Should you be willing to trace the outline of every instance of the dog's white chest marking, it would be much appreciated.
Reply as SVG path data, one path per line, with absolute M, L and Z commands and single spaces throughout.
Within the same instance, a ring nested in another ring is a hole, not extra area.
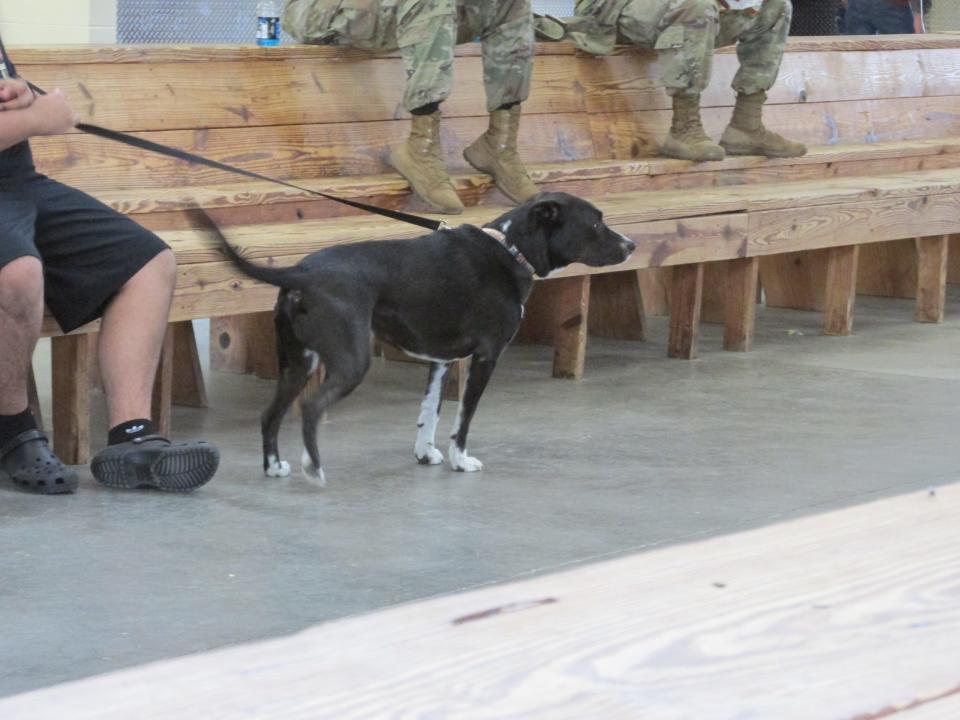
M 309 367 L 308 374 L 311 375 L 315 374 L 319 366 L 320 360 L 319 354 L 308 349 L 304 351 L 304 359 L 309 362 Z

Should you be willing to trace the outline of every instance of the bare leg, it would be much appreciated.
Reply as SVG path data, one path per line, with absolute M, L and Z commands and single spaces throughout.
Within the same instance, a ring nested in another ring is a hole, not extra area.
M 172 251 L 166 250 L 155 257 L 127 282 L 107 308 L 103 318 L 99 340 L 99 359 L 108 405 L 111 427 L 131 420 L 151 417 L 152 390 L 168 319 L 176 275 L 175 260 Z
M 0 415 L 14 415 L 23 412 L 28 406 L 27 392 L 29 371 L 33 353 L 40 331 L 43 315 L 43 272 L 41 262 L 35 257 L 22 257 L 12 261 L 0 269 L 0 350 Z
M 442 401 L 444 380 L 450 365 L 443 363 L 433 363 L 430 368 L 427 389 L 421 406 L 421 410 L 418 420 L 418 433 L 415 448 L 415 455 L 419 463 L 425 465 L 435 465 L 443 462 L 443 455 L 435 446 L 435 437 Z

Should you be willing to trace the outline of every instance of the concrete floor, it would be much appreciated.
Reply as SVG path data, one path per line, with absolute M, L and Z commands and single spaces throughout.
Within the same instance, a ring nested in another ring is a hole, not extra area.
M 415 465 L 412 450 L 423 368 L 377 361 L 365 386 L 335 410 L 321 432 L 329 489 L 318 490 L 299 479 L 267 481 L 260 474 L 258 415 L 271 393 L 271 383 L 244 376 L 208 374 L 212 410 L 175 409 L 176 435 L 205 437 L 219 443 L 225 460 L 216 481 L 191 496 L 112 492 L 98 487 L 84 468 L 80 493 L 70 497 L 34 497 L 0 487 L 0 696 L 150 661 L 297 631 L 317 622 L 616 555 L 726 533 L 955 480 L 960 476 L 960 443 L 955 442 L 960 400 L 960 297 L 953 296 L 944 326 L 915 325 L 910 301 L 859 299 L 855 337 L 821 338 L 818 314 L 761 311 L 755 352 L 745 355 L 720 352 L 720 328 L 706 327 L 701 360 L 688 362 L 665 359 L 665 324 L 654 320 L 649 343 L 591 342 L 586 380 L 576 383 L 550 380 L 550 349 L 522 346 L 509 350 L 482 404 L 469 449 L 487 464 L 482 474 L 466 475 Z M 289 421 L 283 436 L 290 460 L 299 458 L 298 426 Z M 446 430 L 453 413 L 448 404 L 441 429 Z

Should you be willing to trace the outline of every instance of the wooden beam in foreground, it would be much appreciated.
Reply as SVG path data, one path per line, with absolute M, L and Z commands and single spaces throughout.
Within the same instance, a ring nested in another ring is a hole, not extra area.
M 960 640 L 960 566 L 956 561 L 957 518 L 960 514 L 960 485 L 953 485 L 747 532 L 641 554 L 549 576 L 409 605 L 316 627 L 289 637 L 187 657 L 0 700 L 0 716 L 7 720 L 62 720 L 66 711 L 71 720 L 128 720 L 132 718 L 257 718 L 263 720 L 420 717 L 643 720 L 674 718 L 888 718 L 910 707 L 904 718 L 956 718 L 960 701 L 960 668 L 955 661 Z

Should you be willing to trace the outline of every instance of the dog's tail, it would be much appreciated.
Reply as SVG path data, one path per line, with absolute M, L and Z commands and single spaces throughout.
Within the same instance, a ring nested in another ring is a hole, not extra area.
M 256 280 L 282 288 L 293 289 L 301 286 L 303 273 L 301 269 L 295 266 L 291 267 L 277 268 L 258 265 L 243 257 L 237 249 L 231 245 L 218 226 L 202 207 L 189 210 L 189 214 L 195 225 L 212 234 L 220 243 L 229 260 L 244 274 Z

